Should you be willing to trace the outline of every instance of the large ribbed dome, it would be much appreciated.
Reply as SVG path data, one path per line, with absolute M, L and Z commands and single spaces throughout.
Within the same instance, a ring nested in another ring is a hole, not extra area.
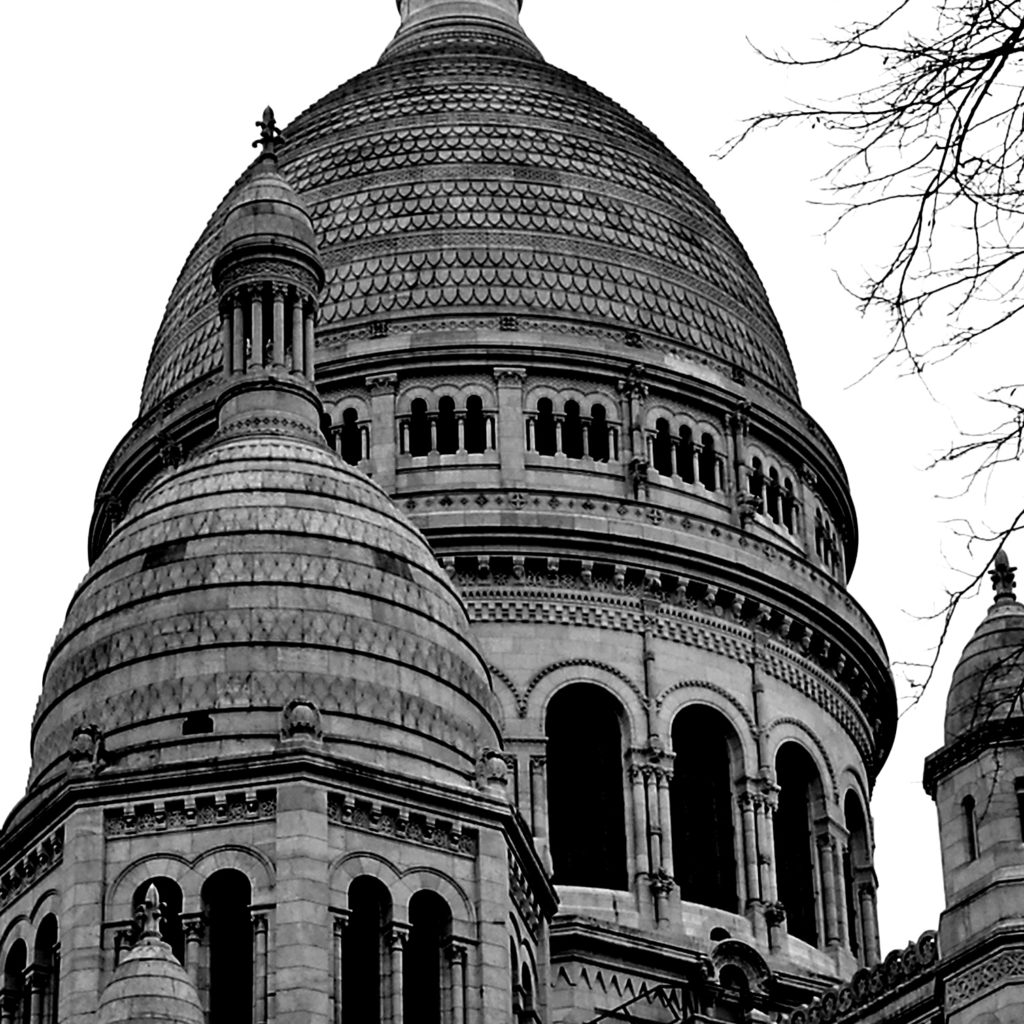
M 162 474 L 136 501 L 74 597 L 50 658 L 34 723 L 31 786 L 42 785 L 75 758 L 82 731 L 91 728 L 104 738 L 106 763 L 125 768 L 275 750 L 291 702 L 308 701 L 323 719 L 315 729 L 310 709 L 301 711 L 303 730 L 321 732 L 327 747 L 377 766 L 419 771 L 426 764 L 451 783 L 472 778 L 479 748 L 497 744 L 496 706 L 484 668 L 468 637 L 469 627 L 461 602 L 423 539 L 373 482 L 315 442 L 274 436 L 269 421 L 258 435 L 220 436 L 209 450 Z
M 309 208 L 327 272 L 319 330 L 322 351 L 343 343 L 345 332 L 382 321 L 406 331 L 491 315 L 524 316 L 579 331 L 620 331 L 624 343 L 659 348 L 757 378 L 794 401 L 798 395 L 791 362 L 759 278 L 738 240 L 700 184 L 651 132 L 616 104 L 574 77 L 542 61 L 510 13 L 492 20 L 459 15 L 460 4 L 450 4 L 453 13 L 424 28 L 411 16 L 378 65 L 321 99 L 286 129 L 280 167 Z M 220 245 L 226 199 L 195 246 L 174 289 L 150 359 L 142 397 L 142 413 L 216 370 L 218 355 L 216 303 L 209 270 Z

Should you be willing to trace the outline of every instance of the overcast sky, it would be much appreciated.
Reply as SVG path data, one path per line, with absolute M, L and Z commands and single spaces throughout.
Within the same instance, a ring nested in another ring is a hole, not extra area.
M 27 771 L 29 726 L 48 649 L 86 565 L 86 533 L 99 471 L 135 416 L 148 352 L 176 274 L 213 208 L 252 156 L 253 123 L 269 101 L 284 124 L 328 90 L 374 62 L 398 25 L 394 0 L 293 0 L 288 6 L 259 0 L 178 0 L 174 4 L 58 0 L 11 5 L 0 45 L 0 80 L 7 103 L 0 125 L 5 144 L 2 267 L 6 381 L 3 388 L 5 584 L 2 597 L 6 674 L 1 732 L 0 814 L 21 796 Z M 999 376 L 999 352 L 994 345 L 932 377 L 930 391 L 885 369 L 852 387 L 887 343 L 884 324 L 860 319 L 834 271 L 856 281 L 858 269 L 880 259 L 875 228 L 822 237 L 830 215 L 812 204 L 831 155 L 819 133 L 795 131 L 761 137 L 724 161 L 711 157 L 749 115 L 809 88 L 799 75 L 766 66 L 747 42 L 800 49 L 866 3 L 745 0 L 714 4 L 664 0 L 525 0 L 522 22 L 545 56 L 609 94 L 645 122 L 686 162 L 720 205 L 765 281 L 797 368 L 804 404 L 831 436 L 847 465 L 860 518 L 861 549 L 851 589 L 879 625 L 894 661 L 924 661 L 937 631 L 915 617 L 941 606 L 944 589 L 988 553 L 967 554 L 948 521 L 963 514 L 997 525 L 1008 517 L 1011 486 L 1005 481 L 960 500 L 956 478 L 922 470 L 956 431 L 982 423 L 977 391 Z M 943 702 L 951 666 L 988 604 L 989 588 L 957 621 L 933 690 L 901 720 L 896 748 L 878 783 L 874 800 L 883 952 L 936 925 L 942 901 L 934 807 L 920 788 L 922 758 L 940 745 Z

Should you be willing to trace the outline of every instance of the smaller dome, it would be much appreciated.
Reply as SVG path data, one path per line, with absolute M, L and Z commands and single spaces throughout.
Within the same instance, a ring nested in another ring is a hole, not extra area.
M 133 948 L 121 959 L 101 997 L 97 1019 L 99 1024 L 138 1024 L 144 1020 L 148 1024 L 204 1024 L 204 1015 L 194 983 L 159 933 L 159 897 L 154 887 L 150 887 L 142 913 L 146 918 L 143 935 Z
M 991 575 L 995 591 L 995 601 L 966 646 L 955 670 L 947 699 L 945 726 L 945 742 L 950 743 L 972 729 L 1012 716 L 1024 718 L 1024 605 L 1017 601 L 1013 588 L 1015 569 L 1009 565 L 1006 553 L 1001 550 L 997 553 Z
M 253 145 L 263 145 L 263 151 L 231 201 L 221 233 L 221 248 L 213 268 L 214 281 L 219 286 L 234 267 L 252 257 L 264 258 L 276 255 L 288 260 L 297 259 L 314 271 L 318 288 L 323 284 L 323 272 L 311 219 L 304 205 L 277 167 L 276 146 L 280 133 L 276 126 L 272 108 L 267 107 L 260 122 L 261 138 Z

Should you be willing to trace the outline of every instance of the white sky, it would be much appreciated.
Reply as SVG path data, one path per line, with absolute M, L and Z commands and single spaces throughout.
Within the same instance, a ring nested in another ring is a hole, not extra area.
M 8 550 L 2 599 L 6 681 L 0 731 L 0 814 L 21 796 L 27 771 L 29 725 L 48 649 L 86 564 L 86 533 L 99 471 L 135 415 L 149 349 L 176 274 L 217 201 L 252 157 L 253 123 L 269 101 L 283 124 L 330 89 L 375 61 L 398 24 L 393 0 L 187 1 L 159 4 L 125 0 L 53 0 L 10 5 L 0 45 L 0 85 L 8 104 L 0 126 L 8 152 L 2 173 L 7 209 L 0 221 L 7 368 L 0 407 L 6 489 L 1 515 Z M 742 118 L 806 90 L 802 78 L 764 65 L 745 41 L 798 48 L 867 5 L 861 0 L 704 3 L 663 0 L 526 0 L 522 22 L 546 57 L 606 92 L 649 125 L 689 166 L 717 201 L 758 267 L 787 337 L 806 406 L 831 435 L 846 463 L 860 517 L 861 553 L 851 589 L 877 621 L 894 660 L 924 661 L 937 631 L 912 616 L 938 607 L 956 568 L 973 566 L 946 520 L 966 514 L 997 524 L 1008 519 L 1013 480 L 957 502 L 935 497 L 956 492 L 956 478 L 921 471 L 959 424 L 971 428 L 982 422 L 976 391 L 999 381 L 999 353 L 993 346 L 932 379 L 933 394 L 887 370 L 850 389 L 887 341 L 883 324 L 860 320 L 832 268 L 855 280 L 858 269 L 879 258 L 873 230 L 822 238 L 829 215 L 808 203 L 830 158 L 822 136 L 800 131 L 766 135 L 722 162 L 709 156 L 736 131 Z M 935 687 L 902 721 L 896 748 L 880 779 L 874 800 L 883 952 L 936 925 L 942 901 L 934 807 L 920 787 L 922 757 L 939 746 L 945 689 L 955 658 L 987 606 L 987 590 L 958 620 Z

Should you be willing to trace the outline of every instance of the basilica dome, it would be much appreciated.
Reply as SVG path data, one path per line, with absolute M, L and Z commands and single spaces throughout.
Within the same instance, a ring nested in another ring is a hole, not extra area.
M 712 200 L 687 168 L 638 120 L 589 85 L 544 61 L 520 28 L 512 0 L 410 6 L 398 34 L 376 66 L 342 85 L 306 110 L 285 131 L 279 151 L 281 169 L 309 208 L 328 276 L 319 317 L 322 348 L 341 343 L 340 335 L 386 320 L 394 333 L 424 319 L 435 325 L 496 315 L 533 318 L 560 330 L 618 332 L 620 345 L 640 345 L 712 366 L 728 375 L 750 376 L 774 394 L 797 401 L 797 383 L 779 326 L 749 257 Z M 217 308 L 210 273 L 233 192 L 212 217 L 180 272 L 152 352 L 142 396 L 142 414 L 207 377 L 217 368 Z

